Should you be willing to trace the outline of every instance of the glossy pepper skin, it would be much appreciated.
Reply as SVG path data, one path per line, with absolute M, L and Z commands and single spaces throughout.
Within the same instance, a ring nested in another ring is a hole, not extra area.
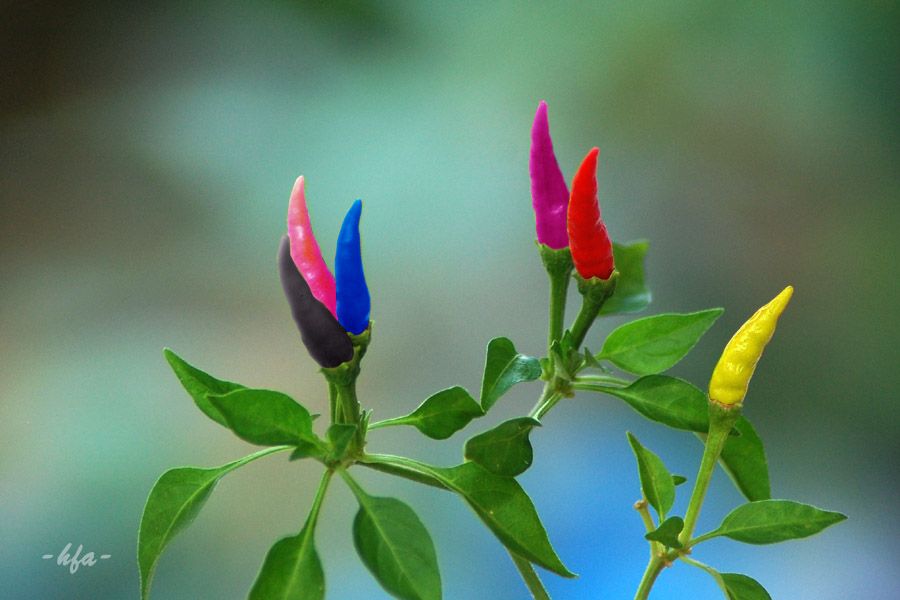
M 347 213 L 343 221 L 337 241 L 335 264 L 335 271 L 337 306 L 337 319 L 348 332 L 359 335 L 368 327 L 370 312 L 370 297 L 363 270 L 360 242 L 359 225 L 362 208 L 362 201 L 357 199 Z
M 295 264 L 292 255 L 290 237 L 286 235 L 281 238 L 278 253 L 278 267 L 282 286 L 294 320 L 300 332 L 302 340 L 312 358 L 321 366 L 327 368 L 335 367 L 352 359 L 354 353 L 352 341 L 344 329 L 325 305 L 315 298 L 309 285 Z
M 739 329 L 727 344 L 713 372 L 709 387 L 709 399 L 728 406 L 741 402 L 745 395 L 752 375 L 766 345 L 772 337 L 779 317 L 787 305 L 794 289 L 789 285 L 778 296 L 761 308 L 747 321 Z
M 549 130 L 546 102 L 541 101 L 536 112 L 531 131 L 531 143 L 529 165 L 533 206 L 535 214 L 537 238 L 538 242 L 554 249 L 560 249 L 569 246 L 569 240 L 566 228 L 567 208 L 569 201 L 569 192 L 555 156 Z
M 295 183 L 290 197 L 288 213 L 288 234 L 290 238 L 291 255 L 296 266 L 305 279 L 316 299 L 326 306 L 332 315 L 336 315 L 336 286 L 335 281 L 324 260 L 313 232 L 306 204 L 304 188 L 304 177 L 300 176 Z
M 607 280 L 614 270 L 614 262 L 612 244 L 602 219 L 598 201 L 598 189 L 596 176 L 597 157 L 600 151 L 594 147 L 586 156 L 573 179 L 568 206 L 567 225 L 569 244 L 575 268 L 580 276 L 585 279 L 595 277 Z

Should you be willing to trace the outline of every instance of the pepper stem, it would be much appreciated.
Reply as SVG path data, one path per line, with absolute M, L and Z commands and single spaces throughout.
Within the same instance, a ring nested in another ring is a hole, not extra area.
M 683 545 L 687 549 L 691 540 L 708 487 L 717 462 L 727 440 L 731 430 L 740 415 L 741 404 L 726 406 L 710 399 L 709 404 L 709 416 L 710 424 L 703 455 L 694 487 L 684 519 L 684 528 L 677 538 Z
M 570 329 L 573 341 L 573 347 L 577 349 L 581 346 L 588 331 L 606 300 L 614 294 L 618 278 L 618 271 L 614 270 L 608 279 L 600 279 L 596 277 L 585 279 L 576 274 L 577 287 L 583 298 L 581 309 Z
M 370 321 L 369 327 L 362 333 L 358 335 L 349 334 L 353 344 L 354 354 L 352 359 L 333 368 L 324 368 L 320 370 L 328 383 L 331 417 L 331 422 L 338 424 L 351 424 L 357 427 L 354 447 L 349 453 L 354 454 L 363 448 L 365 444 L 365 434 L 361 410 L 356 390 L 356 384 L 360 371 L 360 364 L 370 342 L 372 325 Z
M 562 337 L 567 294 L 571 274 L 574 267 L 569 248 L 553 249 L 544 244 L 538 244 L 541 258 L 550 279 L 550 295 L 548 348 L 555 341 L 559 341 Z

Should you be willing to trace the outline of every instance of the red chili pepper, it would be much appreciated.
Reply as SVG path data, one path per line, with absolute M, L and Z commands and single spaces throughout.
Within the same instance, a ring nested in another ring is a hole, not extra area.
M 611 242 L 601 216 L 598 200 L 598 190 L 596 176 L 597 157 L 599 152 L 598 148 L 593 148 L 586 156 L 573 179 L 567 213 L 567 229 L 572 257 L 576 270 L 583 279 L 595 277 L 608 280 L 614 269 L 614 261 Z

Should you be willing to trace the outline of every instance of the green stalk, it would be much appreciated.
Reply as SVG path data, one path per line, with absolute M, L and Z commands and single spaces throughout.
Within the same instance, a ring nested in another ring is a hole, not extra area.
M 634 507 L 638 512 L 648 533 L 655 531 L 656 526 L 648 508 L 649 504 L 647 500 L 642 497 L 642 499 L 635 503 Z M 651 559 L 655 556 L 659 555 L 662 551 L 662 547 L 660 543 L 652 540 L 649 540 L 650 546 Z
M 727 599 L 731 597 L 728 590 L 723 581 L 720 574 L 710 567 L 700 562 L 683 555 L 679 558 L 686 563 L 701 569 L 711 575 Z
M 553 342 L 561 339 L 563 332 L 567 294 L 569 284 L 570 272 L 548 272 L 550 283 L 549 325 L 548 348 Z
M 330 382 L 328 382 L 329 411 L 331 422 L 333 424 L 341 422 L 341 416 L 338 411 L 337 396 L 337 388 Z
M 376 462 L 371 459 L 371 455 L 365 455 L 357 459 L 357 464 L 385 473 L 444 490 L 449 490 L 441 481 L 419 470 L 415 470 L 409 467 L 391 463 Z
M 308 535 L 312 535 L 313 529 L 318 517 L 328 486 L 333 475 L 333 471 L 329 469 L 324 472 L 318 486 L 317 491 L 312 504 L 308 518 L 308 523 L 311 524 Z
M 274 453 L 292 449 L 294 448 L 294 446 L 286 445 L 277 446 L 266 448 L 236 461 L 231 470 L 244 466 L 246 464 L 264 456 Z
M 543 244 L 538 244 L 541 258 L 550 279 L 550 288 L 548 349 L 553 342 L 561 339 L 563 332 L 563 328 L 566 300 L 570 277 L 574 267 L 570 252 L 568 247 L 554 250 Z
M 577 287 L 582 296 L 582 306 L 570 330 L 572 335 L 574 349 L 580 348 L 588 331 L 606 300 L 614 294 L 618 278 L 618 271 L 614 271 L 606 281 L 596 277 L 586 280 L 576 274 Z
M 658 555 L 654 555 L 650 559 L 635 596 L 635 600 L 646 600 L 649 596 L 650 591 L 658 576 L 667 565 L 666 560 L 662 557 Z
M 740 414 L 740 405 L 724 406 L 714 401 L 709 401 L 709 407 L 710 427 L 705 444 L 704 452 L 687 510 L 684 519 L 684 527 L 678 538 L 686 550 L 691 540 L 708 487 L 717 462 L 733 426 Z
M 554 392 L 554 384 L 555 378 L 551 377 L 550 381 L 546 382 L 540 398 L 527 416 L 538 420 L 550 409 L 545 407 L 553 398 L 553 396 L 559 394 Z
M 633 382 L 612 376 L 602 375 L 578 375 L 573 381 L 573 386 L 576 386 L 580 383 L 601 383 L 599 384 L 607 383 L 626 387 Z M 583 388 L 587 390 L 591 388 Z
M 361 496 L 365 497 L 366 494 L 359 484 L 352 477 L 344 468 L 336 468 L 339 474 L 357 498 Z
M 508 550 L 509 553 L 523 580 L 528 588 L 534 600 L 551 600 L 551 599 L 530 562 Z

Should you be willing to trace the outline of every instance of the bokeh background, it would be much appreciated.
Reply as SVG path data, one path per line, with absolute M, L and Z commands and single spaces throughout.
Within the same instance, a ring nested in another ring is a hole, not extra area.
M 289 392 L 314 412 L 326 411 L 324 387 L 300 342 L 281 294 L 273 259 L 296 175 L 307 176 L 307 197 L 324 254 L 331 256 L 341 217 L 354 198 L 364 198 L 363 241 L 376 330 L 359 386 L 376 419 L 404 414 L 433 392 L 456 383 L 478 391 L 485 345 L 493 336 L 509 335 L 523 352 L 540 356 L 545 338 L 547 284 L 535 251 L 527 166 L 530 124 L 539 99 L 548 101 L 557 157 L 568 179 L 590 147 L 599 145 L 601 210 L 614 240 L 650 239 L 647 269 L 655 300 L 646 314 L 725 306 L 724 316 L 672 373 L 703 386 L 722 346 L 742 321 L 789 283 L 796 293 L 752 384 L 745 410 L 768 446 L 774 495 L 846 512 L 851 519 L 814 538 L 763 548 L 716 540 L 697 548 L 694 557 L 725 570 L 751 573 L 778 599 L 891 599 L 900 595 L 896 556 L 900 407 L 897 363 L 900 227 L 900 7 L 897 2 L 481 2 L 119 2 L 6 1 L 0 8 L 0 186 L 0 597 L 18 600 L 138 598 L 135 541 L 144 500 L 158 474 L 177 465 L 218 466 L 254 450 L 199 414 L 168 368 L 161 351 L 166 346 L 220 377 Z M 640 492 L 626 429 L 663 457 L 671 470 L 693 478 L 702 448 L 691 436 L 651 424 L 611 397 L 579 396 L 552 411 L 533 437 L 537 461 L 522 478 L 561 556 L 580 579 L 544 578 L 555 599 L 631 598 L 647 561 L 642 526 L 631 505 Z M 194 525 L 162 556 L 152 597 L 171 600 L 243 599 L 270 544 L 301 527 L 320 469 L 277 454 L 224 478 Z M 447 599 L 522 599 L 527 594 L 505 552 L 456 497 L 364 470 L 358 476 L 371 493 L 399 496 L 417 509 L 436 540 Z M 339 482 L 331 488 L 317 535 L 332 599 L 387 598 L 355 556 L 350 531 L 355 501 Z M 445 442 L 431 442 L 410 428 L 373 431 L 370 447 L 447 465 L 458 462 L 465 437 L 532 407 L 539 386 L 517 387 L 487 418 Z M 681 563 L 660 577 L 653 598 L 721 598 L 709 576 Z M 742 500 L 721 471 L 714 480 L 698 530 L 708 530 Z M 113 558 L 72 574 L 41 556 L 71 543 Z M 594 348 L 622 318 L 602 322 L 587 339 Z

